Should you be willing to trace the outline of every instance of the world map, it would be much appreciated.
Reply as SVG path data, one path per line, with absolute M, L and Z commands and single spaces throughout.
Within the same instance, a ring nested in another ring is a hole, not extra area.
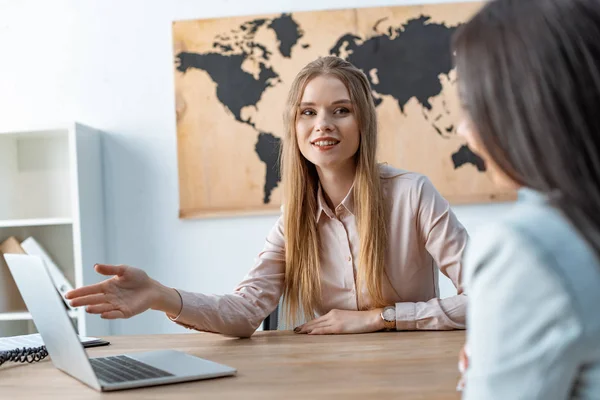
M 265 206 L 273 203 L 273 191 L 279 186 L 280 178 L 278 165 L 281 131 L 265 127 L 263 113 L 272 113 L 272 109 L 261 102 L 269 92 L 281 86 L 288 86 L 293 75 L 286 71 L 286 77 L 278 67 L 301 57 L 302 52 L 310 52 L 316 41 L 306 39 L 307 28 L 291 12 L 270 17 L 249 18 L 236 26 L 213 35 L 208 51 L 175 51 L 175 69 L 183 75 L 195 70 L 207 74 L 214 87 L 216 99 L 233 121 L 251 128 L 256 134 L 253 151 L 265 168 L 262 180 L 262 202 Z M 432 16 L 421 13 L 396 25 L 383 14 L 367 30 L 368 34 L 361 34 L 355 30 L 330 35 L 329 45 L 320 43 L 321 48 L 325 47 L 327 54 L 344 58 L 362 70 L 369 79 L 375 104 L 378 109 L 385 100 L 394 102 L 401 117 L 420 109 L 420 116 L 440 140 L 456 139 L 456 117 L 449 106 L 450 101 L 443 95 L 445 88 L 456 84 L 450 46 L 451 38 L 458 26 L 432 20 Z M 485 171 L 484 162 L 463 143 L 456 143 L 453 150 L 441 157 L 448 157 L 450 169 L 458 170 L 468 165 L 479 174 Z M 298 61 L 296 72 L 306 63 Z M 396 165 L 410 170 L 410 166 Z M 279 106 L 286 100 L 282 97 Z M 435 111 L 432 102 L 436 100 Z

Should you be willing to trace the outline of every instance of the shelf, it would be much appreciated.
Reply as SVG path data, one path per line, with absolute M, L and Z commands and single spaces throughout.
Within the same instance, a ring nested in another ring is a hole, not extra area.
M 41 245 L 71 284 L 78 287 L 95 283 L 100 279 L 92 268 L 84 267 L 106 259 L 103 176 L 102 133 L 96 129 L 74 122 L 70 122 L 61 127 L 28 126 L 24 127 L 15 126 L 11 131 L 0 130 L 0 181 L 3 191 L 0 197 L 0 243 L 13 236 L 19 242 L 31 237 Z M 3 264 L 0 268 L 0 303 L 1 307 L 0 318 L 0 336 L 27 334 L 34 330 L 31 317 L 24 305 L 12 301 L 18 292 L 17 286 L 3 277 L 11 275 Z M 109 322 L 87 313 L 83 309 L 68 312 L 80 336 L 104 336 L 110 333 Z
M 7 313 L 0 313 L 0 321 L 6 321 L 27 320 L 32 320 L 31 314 L 28 312 L 11 312 Z M 70 310 L 72 311 L 68 311 L 69 316 L 72 318 L 77 318 L 77 311 Z
M 5 136 L 28 137 L 39 137 L 48 136 L 65 135 L 68 133 L 69 127 L 57 127 L 50 129 L 47 127 L 31 127 L 28 129 L 24 129 L 20 128 L 16 130 L 6 130 L 0 131 L 0 136 Z
M 73 220 L 70 218 L 40 218 L 38 219 L 18 219 L 0 220 L 0 228 L 13 227 L 43 226 L 62 225 L 68 225 L 73 223 Z

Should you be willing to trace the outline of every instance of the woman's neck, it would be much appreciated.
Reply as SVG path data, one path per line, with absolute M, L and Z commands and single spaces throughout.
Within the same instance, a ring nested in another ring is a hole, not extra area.
M 340 204 L 350 191 L 354 182 L 356 170 L 356 166 L 353 162 L 352 164 L 353 165 L 335 169 L 317 168 L 318 175 L 325 199 L 331 209 L 334 210 Z

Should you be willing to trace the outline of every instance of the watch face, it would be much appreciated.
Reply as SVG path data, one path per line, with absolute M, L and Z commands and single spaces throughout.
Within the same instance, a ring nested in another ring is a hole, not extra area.
M 383 311 L 383 316 L 386 321 L 395 321 L 396 317 L 395 312 L 395 307 L 386 307 Z

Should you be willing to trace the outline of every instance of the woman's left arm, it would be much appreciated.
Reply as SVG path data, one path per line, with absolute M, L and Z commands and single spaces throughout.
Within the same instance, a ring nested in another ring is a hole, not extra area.
M 414 192 L 413 203 L 416 209 L 417 225 L 424 245 L 442 273 L 450 278 L 457 290 L 457 295 L 443 299 L 433 298 L 426 302 L 402 302 L 396 304 L 396 330 L 442 330 L 465 329 L 465 321 L 467 300 L 460 283 L 463 255 L 468 239 L 467 232 L 450 208 L 448 201 L 441 196 L 427 177 L 421 176 L 418 180 L 418 185 Z

